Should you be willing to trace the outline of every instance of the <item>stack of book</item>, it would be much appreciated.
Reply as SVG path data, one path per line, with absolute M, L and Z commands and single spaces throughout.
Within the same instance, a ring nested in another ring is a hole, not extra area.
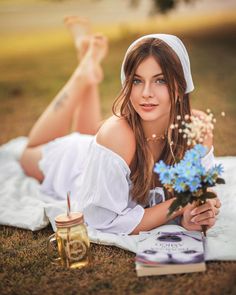
M 198 272 L 207 270 L 204 258 L 204 250 L 202 233 L 195 231 L 181 231 L 179 232 L 155 232 L 157 233 L 145 232 L 140 235 L 140 239 L 138 243 L 138 248 L 135 260 L 137 275 L 142 276 L 160 275 L 177 273 Z

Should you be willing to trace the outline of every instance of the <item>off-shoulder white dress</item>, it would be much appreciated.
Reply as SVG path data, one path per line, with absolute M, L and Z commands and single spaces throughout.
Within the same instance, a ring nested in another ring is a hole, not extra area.
M 53 196 L 57 199 L 61 199 L 66 200 L 67 191 L 71 191 L 71 198 L 73 206 L 72 210 L 84 212 L 85 221 L 88 225 L 104 232 L 129 234 L 140 222 L 144 213 L 144 207 L 138 204 L 132 200 L 130 192 L 132 184 L 130 180 L 130 170 L 123 158 L 109 149 L 97 143 L 95 136 L 73 133 L 69 135 L 55 140 L 45 145 L 43 148 L 42 158 L 39 163 L 39 166 L 44 175 L 44 180 L 41 185 L 42 192 Z M 157 187 L 149 192 L 149 206 L 153 206 L 165 200 L 163 188 Z M 213 147 L 202 160 L 203 165 L 208 169 L 214 164 Z

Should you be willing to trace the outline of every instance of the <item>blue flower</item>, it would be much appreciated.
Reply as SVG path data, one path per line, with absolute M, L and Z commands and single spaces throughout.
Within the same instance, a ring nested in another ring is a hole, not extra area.
M 185 177 L 188 179 L 192 179 L 190 180 L 194 179 L 197 174 L 197 171 L 195 167 L 194 166 L 190 169 L 186 169 L 185 171 L 184 176 Z
M 222 164 L 217 164 L 219 165 L 215 165 L 214 169 L 218 175 L 221 175 L 224 171 Z
M 201 156 L 199 157 L 204 157 L 207 151 L 207 148 L 201 144 L 196 144 L 198 145 L 195 145 L 193 149 Z
M 171 184 L 172 182 L 172 173 L 171 169 L 167 169 L 167 170 L 161 173 L 160 174 L 160 178 L 159 176 L 160 181 L 164 184 Z
M 182 161 L 180 162 L 173 167 L 173 174 L 177 175 L 175 176 L 182 175 L 184 173 L 185 167 L 184 163 Z
M 174 187 L 173 185 L 174 190 L 178 192 L 178 193 L 186 191 L 187 185 L 186 187 L 185 179 L 181 177 L 178 177 L 175 182 Z
M 154 172 L 159 174 L 159 178 L 161 182 L 164 186 L 167 185 L 167 189 L 172 188 L 176 192 L 180 193 L 185 192 L 195 192 L 199 190 L 202 186 L 202 182 L 211 185 L 215 184 L 218 177 L 223 171 L 222 165 L 216 165 L 212 168 L 207 171 L 202 165 L 201 158 L 206 154 L 207 148 L 200 144 L 198 144 L 191 149 L 186 152 L 183 159 L 179 162 L 171 166 L 166 165 L 163 161 L 159 161 L 154 168 Z
M 207 171 L 202 164 L 202 158 L 206 153 L 207 149 L 202 145 L 197 144 L 191 149 L 186 152 L 182 160 L 175 164 L 171 166 L 166 165 L 163 161 L 157 163 L 154 168 L 154 172 L 159 174 L 159 178 L 164 187 L 168 190 L 175 193 L 177 198 L 174 202 L 179 202 L 180 197 L 182 204 L 192 203 L 196 195 L 201 196 L 201 198 L 206 199 L 208 194 L 204 194 L 205 189 L 210 186 L 215 186 L 218 177 L 223 171 L 222 165 L 216 165 Z M 219 180 L 219 183 L 224 182 Z
M 206 174 L 206 170 L 205 167 L 203 167 L 200 161 L 199 165 L 196 166 L 196 174 L 200 176 L 200 177 L 205 175 Z
M 223 170 L 223 166 L 221 164 L 217 164 L 219 165 L 216 165 L 207 171 L 207 172 L 204 178 L 204 182 L 207 183 L 211 184 L 212 185 L 216 183 L 216 180 L 218 176 L 222 174 Z
M 216 178 L 214 176 L 213 169 L 210 169 L 210 171 L 209 169 L 204 177 L 203 182 L 205 183 L 209 183 L 211 185 L 215 184 Z
M 196 177 L 192 179 L 187 181 L 187 185 L 188 185 L 191 192 L 196 192 L 201 186 L 201 181 L 199 177 Z
M 189 159 L 183 159 L 183 162 L 180 164 L 184 167 L 181 168 L 185 168 L 188 169 L 189 168 L 190 170 L 193 164 L 193 162 Z
M 190 162 L 195 163 L 197 162 L 206 154 L 207 148 L 200 144 L 197 144 L 191 149 L 185 152 L 184 160 Z
M 160 161 L 159 162 L 155 164 L 154 168 L 154 172 L 158 174 L 160 174 L 166 171 L 167 170 L 167 166 L 162 160 Z
M 163 185 L 164 184 L 170 184 L 172 181 L 172 170 L 170 166 L 166 165 L 163 161 L 159 161 L 156 165 L 155 163 L 154 172 L 158 174 L 159 174 L 159 178 Z

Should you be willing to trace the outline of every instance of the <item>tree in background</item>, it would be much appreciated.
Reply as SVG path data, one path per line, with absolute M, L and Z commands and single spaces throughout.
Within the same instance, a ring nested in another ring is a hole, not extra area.
M 150 12 L 151 14 L 162 13 L 160 14 L 165 14 L 177 7 L 180 2 L 190 3 L 197 0 L 149 0 L 153 3 L 152 8 Z M 140 1 L 141 0 L 129 0 L 132 7 L 136 7 L 139 5 Z M 49 0 L 47 1 L 61 2 L 66 1 L 68 0 Z M 101 0 L 90 0 L 93 1 L 103 1 Z
M 171 10 L 172 10 L 177 7 L 180 2 L 190 3 L 191 2 L 196 1 L 194 0 L 151 0 L 153 4 L 152 7 L 151 12 L 149 13 L 154 14 L 158 13 L 165 14 Z M 139 5 L 140 1 L 141 0 L 130 0 L 132 6 L 135 7 Z

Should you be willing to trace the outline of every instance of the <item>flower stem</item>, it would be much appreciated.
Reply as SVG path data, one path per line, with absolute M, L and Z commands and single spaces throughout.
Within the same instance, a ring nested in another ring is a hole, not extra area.
M 202 231 L 204 235 L 204 237 L 206 237 L 207 225 L 203 225 L 202 226 L 201 225 Z

